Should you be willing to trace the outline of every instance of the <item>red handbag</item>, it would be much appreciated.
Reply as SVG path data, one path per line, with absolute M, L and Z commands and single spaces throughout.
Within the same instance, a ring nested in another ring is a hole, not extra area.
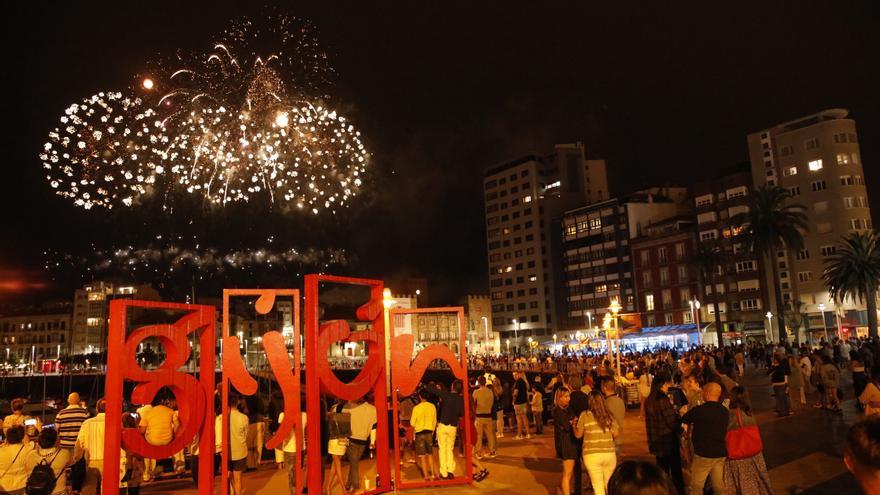
M 763 446 L 758 425 L 743 426 L 740 409 L 734 409 L 737 417 L 738 428 L 727 432 L 726 439 L 727 457 L 732 460 L 745 459 L 756 455 L 762 452 Z

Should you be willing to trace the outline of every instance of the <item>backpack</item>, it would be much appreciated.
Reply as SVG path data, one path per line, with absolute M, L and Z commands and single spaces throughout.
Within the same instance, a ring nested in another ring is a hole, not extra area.
M 54 493 L 56 482 L 60 475 L 56 476 L 51 465 L 60 452 L 60 448 L 56 452 L 51 461 L 47 462 L 45 458 L 41 460 L 39 464 L 34 467 L 27 479 L 24 492 L 28 495 L 50 495 Z

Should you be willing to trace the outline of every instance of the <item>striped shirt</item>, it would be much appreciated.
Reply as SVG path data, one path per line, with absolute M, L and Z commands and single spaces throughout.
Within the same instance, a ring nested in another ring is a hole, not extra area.
M 612 428 L 604 431 L 599 425 L 590 411 L 586 411 L 581 413 L 578 420 L 577 429 L 583 431 L 583 454 L 608 453 L 614 453 L 615 449 L 614 440 L 612 432 L 615 428 L 616 424 L 612 422 Z
M 56 426 L 59 434 L 59 447 L 69 449 L 74 447 L 81 427 L 84 421 L 89 418 L 89 412 L 84 408 L 78 406 L 72 405 L 58 412 L 55 419 Z

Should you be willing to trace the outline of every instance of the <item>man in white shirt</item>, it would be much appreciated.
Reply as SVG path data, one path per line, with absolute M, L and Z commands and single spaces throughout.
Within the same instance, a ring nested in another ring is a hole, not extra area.
M 86 466 L 85 480 L 80 495 L 92 495 L 98 493 L 103 473 L 105 437 L 105 415 L 106 403 L 104 399 L 99 399 L 96 404 L 96 416 L 88 419 L 83 422 L 78 434 L 74 450 L 74 461 L 85 458 Z M 121 462 L 120 469 L 124 474 L 126 456 L 121 449 Z
M 371 432 L 377 422 L 377 411 L 374 405 L 368 402 L 371 398 L 367 397 L 351 403 L 346 407 L 346 411 L 351 415 L 351 434 L 346 452 L 347 459 L 350 464 L 348 484 L 350 489 L 356 489 L 360 486 L 359 467 L 359 461 L 370 442 Z

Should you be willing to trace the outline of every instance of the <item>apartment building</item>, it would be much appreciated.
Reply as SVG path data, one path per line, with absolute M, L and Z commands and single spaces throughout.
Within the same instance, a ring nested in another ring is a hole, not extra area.
M 554 277 L 554 251 L 560 244 L 551 242 L 553 222 L 566 210 L 608 198 L 608 187 L 604 160 L 587 160 L 583 144 L 557 144 L 552 153 L 545 155 L 528 155 L 485 170 L 484 182 L 486 227 L 492 326 L 504 340 L 511 339 L 512 348 L 520 347 L 529 336 L 550 336 L 558 320 Z
M 109 330 L 109 308 L 111 300 L 124 298 L 157 301 L 161 299 L 157 291 L 149 285 L 128 285 L 105 281 L 99 281 L 86 285 L 81 289 L 75 291 L 74 302 L 73 327 L 69 344 L 71 355 L 93 353 L 99 353 L 105 350 L 107 337 Z
M 693 306 L 698 296 L 698 269 L 691 263 L 697 242 L 694 222 L 689 214 L 658 222 L 645 228 L 642 235 L 632 240 L 632 250 L 635 269 L 634 281 L 642 323 L 646 327 L 690 324 L 695 322 L 696 317 Z
M 560 331 L 586 329 L 591 318 L 605 313 L 612 299 L 619 298 L 623 313 L 632 313 L 640 311 L 640 305 L 636 297 L 631 256 L 631 241 L 644 233 L 646 228 L 657 222 L 686 213 L 688 208 L 688 193 L 685 187 L 656 187 L 637 192 L 625 197 L 616 198 L 565 212 L 561 219 L 562 258 L 561 269 L 557 278 L 561 281 L 558 292 L 561 296 L 560 305 L 564 307 L 563 320 L 560 324 Z
M 810 319 L 811 331 L 822 327 L 820 304 L 842 319 L 841 325 L 847 329 L 866 328 L 866 309 L 864 303 L 848 300 L 838 306 L 829 297 L 823 282 L 824 261 L 835 252 L 835 246 L 843 235 L 873 229 L 868 202 L 856 124 L 845 109 L 829 109 L 749 134 L 747 139 L 754 186 L 776 185 L 789 189 L 794 197 L 792 202 L 805 206 L 811 230 L 804 235 L 805 247 L 797 252 L 778 251 L 773 257 L 780 270 L 780 285 L 785 301 L 800 300 L 807 311 L 816 317 Z M 769 291 L 777 283 L 771 277 L 772 270 L 766 270 L 766 282 Z M 773 313 L 778 313 L 775 302 L 771 300 Z
M 748 211 L 749 196 L 753 190 L 753 181 L 749 165 L 746 163 L 727 168 L 717 177 L 697 183 L 692 187 L 692 192 L 695 211 L 696 233 L 699 242 L 713 242 L 723 250 L 728 261 L 716 273 L 716 283 L 714 287 L 706 280 L 698 295 L 706 317 L 715 323 L 714 292 L 718 294 L 722 331 L 732 339 L 772 340 L 776 337 L 771 332 L 765 314 L 770 307 L 765 277 L 763 277 L 765 262 L 761 257 L 749 252 L 737 238 L 736 228 L 731 224 L 731 218 L 740 213 Z M 791 282 L 787 276 L 781 281 L 783 290 L 791 290 Z

